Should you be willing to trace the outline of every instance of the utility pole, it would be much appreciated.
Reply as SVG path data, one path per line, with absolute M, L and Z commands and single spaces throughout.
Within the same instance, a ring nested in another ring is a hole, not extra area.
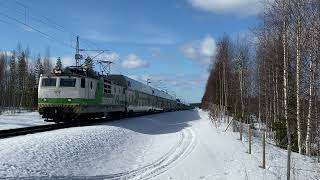
M 80 53 L 81 52 L 86 51 L 97 52 L 97 54 L 91 58 L 90 56 L 91 61 L 92 59 L 93 64 L 95 59 L 106 51 L 110 51 L 108 50 L 102 50 L 96 49 L 98 50 L 92 49 L 91 50 L 85 49 L 80 49 L 79 40 L 79 36 L 77 36 L 76 47 L 76 52 L 75 57 L 76 63 L 76 67 L 78 67 L 80 66 L 80 62 L 83 57 Z M 107 60 L 96 60 L 96 62 L 100 64 L 100 69 L 102 73 L 102 76 L 105 71 L 106 71 L 108 76 L 111 72 L 111 64 L 114 62 Z
M 79 42 L 79 36 L 77 36 L 76 49 L 75 59 L 76 61 L 76 66 L 79 66 L 80 64 L 80 60 L 82 59 L 82 55 L 80 55 Z

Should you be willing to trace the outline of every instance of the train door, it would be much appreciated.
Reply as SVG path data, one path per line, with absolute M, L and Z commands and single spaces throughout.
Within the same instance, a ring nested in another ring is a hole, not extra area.
M 94 81 L 91 79 L 92 80 L 88 80 L 88 89 L 87 87 L 88 91 L 88 98 L 90 99 L 94 99 L 95 97 L 96 86 Z
M 90 93 L 89 89 L 90 87 L 90 83 L 89 79 L 86 78 L 85 81 L 85 87 L 86 85 L 85 90 L 86 98 L 89 99 L 90 97 Z
M 90 98 L 89 97 L 88 83 L 87 85 L 88 82 L 87 79 L 83 77 L 82 79 L 81 77 L 80 84 L 81 89 L 83 89 L 82 92 L 83 93 L 82 96 L 83 97 L 86 99 Z
M 139 92 L 137 91 L 135 91 L 134 96 L 134 104 L 136 107 L 140 105 L 138 103 L 139 101 Z
M 126 93 L 127 95 L 126 90 L 126 88 L 122 88 L 122 99 L 121 97 L 122 101 L 122 106 L 123 104 L 125 111 L 127 108 L 127 100 Z

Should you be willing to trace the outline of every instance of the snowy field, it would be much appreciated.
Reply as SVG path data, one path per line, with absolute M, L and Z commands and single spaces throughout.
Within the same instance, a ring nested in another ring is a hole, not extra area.
M 0 140 L 0 178 L 24 178 L 35 179 L 39 178 L 80 179 L 175 179 L 179 180 L 218 179 L 232 180 L 245 179 L 286 179 L 285 175 L 286 151 L 282 150 L 271 145 L 267 145 L 267 166 L 265 170 L 259 167 L 261 163 L 260 139 L 254 139 L 252 154 L 248 154 L 247 142 L 239 142 L 238 134 L 230 131 L 224 132 L 225 125 L 221 124 L 217 129 L 209 119 L 207 113 L 200 110 L 190 110 L 186 111 L 165 113 L 125 119 L 88 126 L 63 129 L 9 138 Z M 294 154 L 294 179 L 320 179 L 316 170 L 320 168 L 310 159 Z
M 21 113 L 5 113 L 1 115 L 0 116 L 0 130 L 9 129 L 26 127 L 38 125 L 48 124 L 48 122 L 45 122 L 43 118 L 42 119 L 38 112 L 23 112 Z

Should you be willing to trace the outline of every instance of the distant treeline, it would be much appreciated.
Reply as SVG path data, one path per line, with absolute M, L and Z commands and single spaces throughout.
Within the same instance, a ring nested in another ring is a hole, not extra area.
M 51 73 L 53 66 L 52 62 L 50 59 L 50 53 L 48 48 L 43 58 L 39 53 L 36 57 L 31 57 L 30 48 L 23 49 L 19 43 L 17 49 L 12 51 L 0 52 L 0 112 L 5 109 L 11 109 L 9 110 L 20 109 L 37 109 L 37 86 L 40 74 L 47 73 Z
M 319 96 L 320 83 L 319 79 L 320 69 L 320 0 L 275 0 L 273 1 L 265 1 L 264 11 L 260 17 L 260 26 L 253 28 L 253 37 L 243 38 L 232 40 L 226 36 L 220 39 L 217 46 L 217 52 L 214 57 L 202 102 L 202 108 L 219 113 L 233 115 L 237 120 L 250 124 L 255 120 L 266 125 L 268 131 L 276 132 L 275 141 L 281 146 L 286 146 L 302 154 L 313 155 L 319 151 L 320 135 L 319 105 L 320 101 Z

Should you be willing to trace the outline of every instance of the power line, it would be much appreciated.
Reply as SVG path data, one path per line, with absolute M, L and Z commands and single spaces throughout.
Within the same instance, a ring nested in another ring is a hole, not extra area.
M 49 22 L 50 24 L 49 24 L 45 23 L 46 25 L 50 25 L 53 24 L 58 27 L 60 28 L 53 27 L 56 29 L 60 31 L 68 33 L 75 37 L 78 36 L 76 33 L 66 30 L 66 28 L 59 24 L 49 18 L 45 16 L 40 16 Z M 87 45 L 93 47 L 94 49 L 98 49 L 101 50 L 97 44 L 89 40 L 83 39 L 82 38 L 82 42 L 83 42 Z M 26 8 L 30 9 L 30 7 L 29 7 L 25 4 L 17 0 L 13 1 L 17 4 L 18 4 Z M 34 18 L 36 18 L 35 16 L 28 14 Z
M 0 1 L 1 7 L 2 8 L 4 8 L 8 10 L 13 10 L 9 8 L 11 7 L 7 5 L 9 4 L 5 4 L 5 3 Z M 19 14 L 24 16 L 25 14 L 25 13 L 20 11 L 16 9 L 12 9 L 16 12 L 19 13 Z
M 7 21 L 0 19 L 0 22 L 10 25 L 13 25 L 11 24 Z
M 39 33 L 46 38 L 50 40 L 53 40 L 57 42 L 73 49 L 76 49 L 73 46 L 62 41 L 60 41 L 54 37 L 46 33 L 41 31 L 36 28 L 21 21 L 20 20 L 10 16 L 2 12 L 0 12 L 0 15 L 4 16 L 9 19 L 10 19 L 27 27 Z
M 70 32 L 68 32 L 61 26 L 60 26 L 53 22 L 50 23 L 46 22 L 47 21 L 51 21 L 45 17 L 42 17 L 47 20 L 45 21 L 41 19 L 42 18 L 38 18 L 38 17 L 33 15 L 29 13 L 28 16 L 26 13 L 19 11 L 15 9 L 13 9 L 13 10 L 21 15 L 25 16 L 25 22 L 27 25 L 26 18 L 27 20 L 27 16 L 35 21 L 39 22 L 45 25 L 50 27 L 51 29 L 55 29 L 59 31 L 68 33 Z M 5 9 L 10 10 L 11 10 L 9 6 L 8 5 L 3 3 L 4 2 L 0 2 L 1 5 L 2 3 L 2 7 L 3 9 L 5 5 Z M 27 6 L 22 4 L 23 3 L 19 3 L 19 5 L 20 5 L 27 9 L 28 8 Z M 59 27 L 60 28 L 58 28 L 54 26 L 51 25 L 54 24 Z M 17 0 L 16 2 L 18 2 Z
M 14 0 L 14 3 L 24 8 L 25 12 L 22 12 L 14 8 L 13 10 L 19 14 L 24 16 L 24 22 L 21 20 L 17 18 L 11 16 L 5 13 L 0 11 L 0 15 L 5 16 L 5 17 L 25 26 L 36 32 L 40 33 L 41 35 L 47 39 L 56 41 L 57 42 L 73 49 L 77 49 L 72 45 L 72 39 L 75 39 L 78 35 L 70 31 L 69 31 L 65 28 L 49 18 L 45 16 L 32 15 L 32 14 L 26 11 L 30 9 L 27 5 L 17 0 Z M 50 29 L 59 31 L 65 33 L 69 34 L 71 37 L 70 45 L 64 41 L 61 41 L 57 38 L 51 35 L 46 32 L 42 31 L 29 23 L 27 23 L 27 16 L 32 20 L 34 20 L 34 22 L 39 22 L 50 28 Z M 82 42 L 89 48 L 87 49 L 98 49 L 102 51 L 110 51 L 108 50 L 104 50 L 100 48 L 99 48 L 97 44 L 91 41 L 82 38 Z M 4 4 L 0 0 L 0 4 L 5 5 L 7 10 L 11 11 L 11 8 L 9 8 L 8 4 Z M 89 56 L 88 52 L 83 52 L 88 56 Z M 93 51 L 91 50 L 85 50 L 88 51 Z M 98 50 L 93 50 L 96 51 Z
M 41 23 L 47 26 L 52 29 L 54 29 L 61 32 L 70 34 L 73 39 L 76 38 L 77 35 L 74 33 L 67 30 L 66 29 L 66 28 L 62 26 L 45 16 L 38 17 L 30 13 L 29 12 L 28 17 L 33 20 Z M 21 15 L 25 16 L 25 20 L 24 25 L 29 24 L 31 23 L 27 23 L 27 9 L 29 9 L 29 7 L 21 2 L 20 2 L 16 0 L 13 2 L 15 3 L 24 8 L 25 8 L 25 12 L 18 11 L 17 9 L 13 9 L 13 10 Z M 99 49 L 98 46 L 88 40 L 82 39 L 83 43 L 87 45 L 86 46 L 90 48 L 95 47 L 93 48 Z M 4 4 L 4 2 L 0 2 L 1 5 L 2 3 L 2 8 L 4 8 L 8 10 L 11 10 L 9 5 L 8 4 Z M 53 36 L 49 37 L 56 40 L 58 39 L 53 37 Z M 23 21 L 19 20 L 20 21 L 19 23 Z M 72 44 L 72 40 L 71 43 L 69 44 Z M 16 19 L 18 20 L 19 19 L 15 18 Z M 33 28 L 35 28 L 34 25 Z M 94 46 L 91 45 L 94 44 Z M 87 53 L 86 53 L 87 55 L 89 54 Z M 66 44 L 65 41 L 64 43 Z M 30 24 L 29 26 L 31 26 Z M 46 32 L 45 34 L 47 34 Z

